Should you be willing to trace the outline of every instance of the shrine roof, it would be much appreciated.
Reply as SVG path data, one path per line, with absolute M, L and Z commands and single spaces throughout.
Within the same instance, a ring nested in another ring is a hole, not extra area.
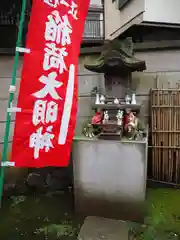
M 90 62 L 85 63 L 85 68 L 89 70 L 94 72 L 103 73 L 116 72 L 116 73 L 124 71 L 131 72 L 138 71 L 142 71 L 146 70 L 146 65 L 145 61 L 140 60 L 133 56 L 133 43 L 128 39 L 122 41 L 117 40 L 105 42 L 103 50 L 104 49 L 100 55 L 97 58 Z

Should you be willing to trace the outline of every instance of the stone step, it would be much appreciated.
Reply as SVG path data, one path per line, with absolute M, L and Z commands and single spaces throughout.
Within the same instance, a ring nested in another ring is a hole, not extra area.
M 97 217 L 87 217 L 85 220 L 83 225 L 78 236 L 78 240 L 128 240 L 128 233 L 129 229 L 127 223 L 122 221 L 110 219 L 103 218 Z

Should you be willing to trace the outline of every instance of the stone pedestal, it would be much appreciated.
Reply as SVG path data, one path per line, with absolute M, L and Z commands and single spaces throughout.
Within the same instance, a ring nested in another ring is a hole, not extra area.
M 73 156 L 74 174 L 75 204 L 75 209 L 77 213 L 87 216 L 100 216 L 110 218 L 115 218 L 125 220 L 137 221 L 143 219 L 144 202 L 146 194 L 147 159 L 147 141 L 118 141 L 98 140 L 82 138 L 74 139 L 72 158 Z

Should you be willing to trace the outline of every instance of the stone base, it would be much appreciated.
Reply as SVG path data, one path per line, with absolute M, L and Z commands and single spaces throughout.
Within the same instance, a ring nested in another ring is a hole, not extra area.
M 75 140 L 73 145 L 74 183 L 75 209 L 76 213 L 85 216 L 98 216 L 111 219 L 113 218 L 128 221 L 141 222 L 144 217 L 144 208 L 146 193 L 147 160 L 147 141 L 118 141 L 87 139 L 84 138 Z

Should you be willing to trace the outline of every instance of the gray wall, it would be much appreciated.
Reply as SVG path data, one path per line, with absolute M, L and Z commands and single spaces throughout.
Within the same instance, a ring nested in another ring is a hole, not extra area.
M 4 56 L 1 56 L 0 59 L 0 152 L 2 148 L 2 142 L 3 142 L 5 126 L 6 116 L 6 111 L 8 103 L 8 96 L 9 92 L 8 92 L 11 81 L 11 77 L 13 66 L 13 57 Z M 22 63 L 21 59 L 20 62 L 17 73 L 17 88 L 19 88 L 20 77 L 21 61 Z M 14 117 L 13 115 L 11 125 L 10 140 L 11 142 L 13 131 L 14 121 Z M 16 101 L 14 101 L 14 105 L 16 105 Z M 17 100 L 17 93 L 15 97 Z
M 137 98 L 139 102 L 143 104 L 142 113 L 144 115 L 147 117 L 149 116 L 149 90 L 152 88 L 175 88 L 180 87 L 180 50 L 168 50 L 170 51 L 164 50 L 165 51 L 160 50 L 162 51 L 152 51 L 148 52 L 146 51 L 142 52 L 138 52 L 135 54 L 137 58 L 141 59 L 146 61 L 147 66 L 147 70 L 143 73 L 134 73 L 133 76 L 133 87 L 136 91 L 139 96 Z
M 101 74 L 94 73 L 89 71 L 84 68 L 84 65 L 85 61 L 89 61 L 95 57 L 95 56 L 88 57 L 88 56 L 85 57 L 81 56 L 79 62 L 79 101 L 77 117 L 77 124 L 75 134 L 78 135 L 82 135 L 82 124 L 86 123 L 89 119 L 91 119 L 93 112 L 91 107 L 92 101 L 91 94 L 91 90 L 96 86 L 103 90 L 104 90 L 104 76 Z

